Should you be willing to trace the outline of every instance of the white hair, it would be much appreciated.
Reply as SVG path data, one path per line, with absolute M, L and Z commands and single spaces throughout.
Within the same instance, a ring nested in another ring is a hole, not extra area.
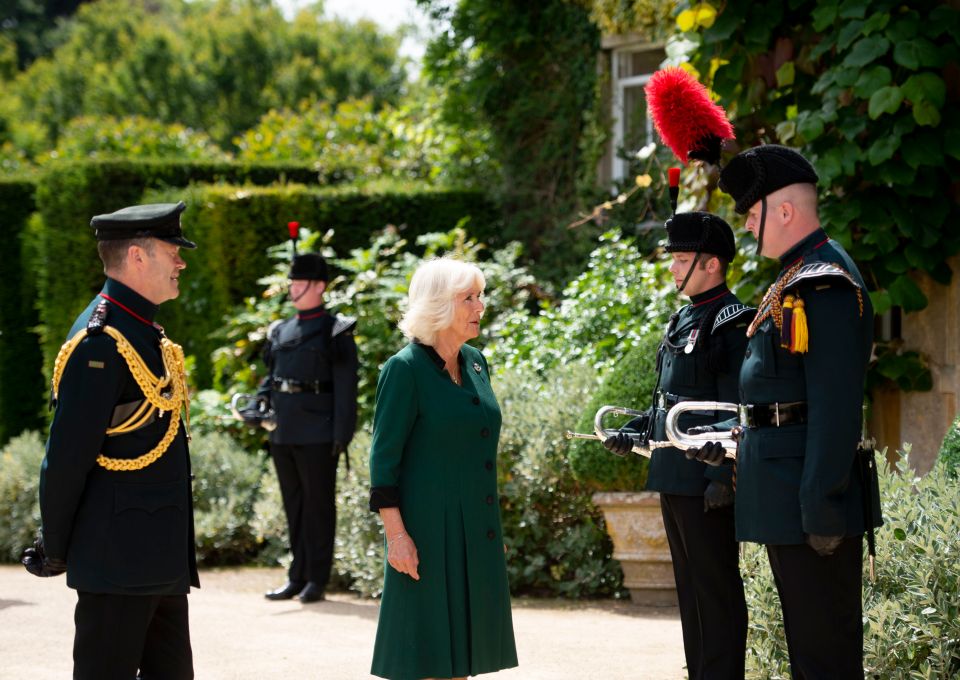
M 409 286 L 406 311 L 399 323 L 399 328 L 408 339 L 417 339 L 428 345 L 434 345 L 438 334 L 453 324 L 457 296 L 474 288 L 485 289 L 485 277 L 476 265 L 447 256 L 423 262 L 414 273 Z

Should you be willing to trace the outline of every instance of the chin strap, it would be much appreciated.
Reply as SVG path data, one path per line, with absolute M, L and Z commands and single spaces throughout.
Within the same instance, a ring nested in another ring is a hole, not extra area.
M 695 256 L 687 273 L 686 274 L 682 283 L 678 288 L 678 292 L 683 292 L 687 284 L 692 273 L 698 264 L 702 253 L 699 249 L 695 254 Z

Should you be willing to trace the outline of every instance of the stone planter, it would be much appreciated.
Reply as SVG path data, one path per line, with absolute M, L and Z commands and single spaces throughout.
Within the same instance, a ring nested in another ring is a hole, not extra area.
M 613 557 L 620 561 L 624 575 L 624 584 L 630 591 L 632 602 L 647 606 L 675 606 L 677 602 L 675 582 L 670 552 L 662 520 L 658 492 L 602 492 L 593 495 L 592 500 L 603 512 L 607 530 L 612 540 L 614 548 Z

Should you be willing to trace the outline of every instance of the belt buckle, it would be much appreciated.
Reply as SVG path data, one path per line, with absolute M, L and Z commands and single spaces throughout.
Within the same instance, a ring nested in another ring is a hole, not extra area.
M 749 404 L 739 404 L 737 408 L 738 417 L 740 425 L 747 428 L 753 428 L 750 422 L 752 418 L 753 407 Z
M 666 410 L 666 397 L 665 392 L 659 391 L 657 395 L 657 407 L 662 410 Z
M 289 380 L 284 378 L 285 379 L 281 379 L 281 391 L 288 393 L 292 392 L 292 385 Z
M 774 404 L 775 426 L 779 428 L 780 426 L 779 402 L 775 402 Z

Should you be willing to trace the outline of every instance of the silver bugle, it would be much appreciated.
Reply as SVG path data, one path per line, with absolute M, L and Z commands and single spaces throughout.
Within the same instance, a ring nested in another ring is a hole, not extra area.
M 243 422 L 247 422 L 241 411 L 253 408 L 258 410 L 260 414 L 259 425 L 269 432 L 276 428 L 276 424 L 275 415 L 272 409 L 264 409 L 265 403 L 261 398 L 254 394 L 242 393 L 233 394 L 230 405 L 230 409 L 234 418 Z
M 603 442 L 616 432 L 605 429 L 603 425 L 603 419 L 607 414 L 632 416 L 637 417 L 645 414 L 646 412 L 610 405 L 603 406 L 596 412 L 594 422 L 595 434 L 578 433 L 567 430 L 564 435 L 566 439 L 589 439 Z M 673 446 L 670 441 L 650 441 L 643 443 L 638 443 L 631 448 L 632 452 L 649 458 L 655 449 Z
M 736 414 L 740 408 L 738 404 L 727 402 L 705 401 L 681 401 L 671 407 L 667 413 L 665 423 L 665 434 L 670 441 L 671 445 L 683 450 L 702 447 L 706 442 L 720 442 L 727 458 L 736 458 L 737 444 L 732 438 L 730 429 L 714 432 L 691 434 L 681 431 L 678 425 L 680 415 L 689 411 L 730 411 Z

